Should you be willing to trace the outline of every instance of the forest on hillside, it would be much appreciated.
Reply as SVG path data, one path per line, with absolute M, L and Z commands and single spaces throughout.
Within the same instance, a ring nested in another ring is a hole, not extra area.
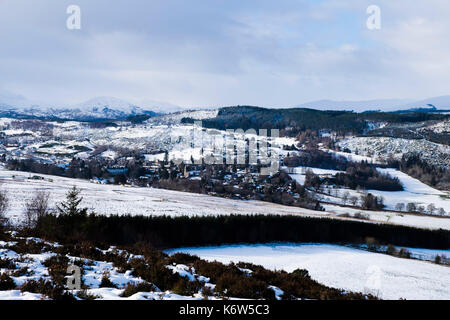
M 393 123 L 418 122 L 424 121 L 449 119 L 449 115 L 414 112 L 408 113 L 378 112 L 371 112 L 357 113 L 350 111 L 324 111 L 302 108 L 278 109 L 269 109 L 251 106 L 235 106 L 235 107 L 220 108 L 218 115 L 214 118 L 202 120 L 203 127 L 223 130 L 230 129 L 278 129 L 283 130 L 284 135 L 289 136 L 294 136 L 303 131 L 308 130 L 314 130 L 327 129 L 335 131 L 339 134 L 344 134 L 349 132 L 357 134 L 362 133 L 366 126 L 366 121 L 385 121 Z M 192 123 L 196 119 L 188 118 L 183 118 L 182 123 Z

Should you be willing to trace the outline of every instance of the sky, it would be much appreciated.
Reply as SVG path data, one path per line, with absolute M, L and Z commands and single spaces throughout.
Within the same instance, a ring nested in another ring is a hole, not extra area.
M 99 96 L 111 96 L 130 101 L 162 101 L 186 107 L 213 107 L 235 105 L 254 105 L 278 107 L 294 106 L 309 101 L 327 99 L 340 100 L 417 99 L 450 94 L 450 18 L 450 2 L 446 0 L 205 0 L 34 0 L 0 0 L 0 101 L 29 101 L 42 104 L 74 104 Z M 81 11 L 81 30 L 67 29 L 68 5 L 78 5 Z M 366 22 L 370 15 L 366 11 L 369 5 L 377 5 L 381 11 L 381 29 L 369 31 Z

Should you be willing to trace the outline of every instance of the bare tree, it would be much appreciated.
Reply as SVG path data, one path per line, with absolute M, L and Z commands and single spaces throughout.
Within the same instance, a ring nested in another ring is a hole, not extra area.
M 435 210 L 437 209 L 433 203 L 431 203 L 427 206 L 427 210 L 430 214 L 434 214 Z
M 355 196 L 351 196 L 349 200 L 352 205 L 355 206 L 356 206 L 356 205 L 358 202 L 358 197 Z
M 346 205 L 349 199 L 350 195 L 349 191 L 346 191 L 342 196 L 343 204 Z
M 417 205 L 415 203 L 411 202 L 407 204 L 406 209 L 409 212 L 413 212 L 417 211 Z
M 397 211 L 403 211 L 405 207 L 405 204 L 403 203 L 397 203 L 395 207 Z
M 9 200 L 7 192 L 3 190 L 0 190 L 0 226 L 5 226 L 8 220 L 5 214 L 9 206 Z
M 49 214 L 50 212 L 49 205 L 49 201 L 50 195 L 48 192 L 40 191 L 36 191 L 34 195 L 25 205 L 25 209 L 26 225 L 31 228 L 35 226 L 39 219 Z
M 334 195 L 337 199 L 339 197 L 340 193 L 339 194 L 339 189 L 335 188 L 337 189 L 334 189 Z

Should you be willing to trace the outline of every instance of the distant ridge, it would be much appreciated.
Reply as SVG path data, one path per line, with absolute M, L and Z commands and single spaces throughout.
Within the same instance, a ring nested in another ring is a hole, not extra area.
M 402 108 L 406 104 L 411 102 L 411 100 L 403 99 L 382 99 L 378 100 L 354 101 L 345 101 L 323 100 L 314 101 L 305 103 L 296 106 L 294 107 L 301 108 L 307 108 L 321 110 L 328 110 L 349 111 L 362 112 L 370 110 L 389 111 L 394 111 Z
M 151 100 L 137 100 L 129 101 L 107 96 L 97 97 L 81 103 L 70 105 L 52 104 L 41 104 L 29 101 L 26 97 L 8 92 L 0 92 L 0 117 L 19 118 L 54 119 L 67 120 L 89 121 L 112 120 L 124 120 L 128 118 L 143 115 L 151 117 L 159 115 L 185 111 L 186 109 L 170 103 Z M 450 113 L 450 95 L 416 101 L 404 99 L 386 99 L 359 101 L 345 101 L 321 100 L 304 103 L 287 109 L 298 108 L 313 110 L 344 111 L 362 112 L 367 113 L 383 112 L 406 113 L 410 112 L 425 113 Z
M 68 120 L 88 121 L 99 120 L 123 120 L 133 116 L 142 115 L 154 116 L 166 113 L 183 110 L 182 108 L 168 103 L 152 101 L 143 101 L 142 105 L 137 104 L 113 97 L 97 97 L 78 104 L 67 106 L 44 106 L 27 104 L 26 100 L 20 96 L 20 104 L 15 104 L 13 99 L 5 99 L 5 102 L 0 101 L 0 116 L 6 117 L 23 118 L 55 119 Z
M 406 108 L 407 109 L 423 109 L 424 111 L 433 107 L 440 111 L 443 110 L 450 110 L 450 95 L 446 95 L 448 96 L 444 96 L 434 97 L 414 102 L 405 104 L 402 109 Z
M 330 110 L 364 112 L 419 112 L 423 113 L 428 112 L 448 112 L 450 109 L 450 95 L 446 96 L 434 97 L 417 101 L 405 99 L 384 99 L 376 100 L 354 101 L 318 100 L 301 104 L 294 107 L 315 109 L 320 110 Z

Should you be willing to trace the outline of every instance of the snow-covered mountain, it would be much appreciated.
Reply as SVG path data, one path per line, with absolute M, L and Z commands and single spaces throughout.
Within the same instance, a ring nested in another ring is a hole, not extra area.
M 19 99 L 20 97 L 6 97 L 0 96 L 0 115 L 5 116 L 30 117 L 47 117 L 64 119 L 79 120 L 111 119 L 113 120 L 125 118 L 129 116 L 144 114 L 154 115 L 162 113 L 167 113 L 183 109 L 179 107 L 168 103 L 152 101 L 144 101 L 140 104 L 135 103 L 112 97 L 97 97 L 78 104 L 65 106 L 54 106 L 32 105 L 23 97 Z
M 138 111 L 139 113 L 140 108 L 133 104 L 124 100 L 112 97 L 97 97 L 87 101 L 74 105 L 68 108 L 71 109 L 78 110 L 86 112 L 97 112 L 105 108 L 111 109 L 117 111 L 128 113 L 132 113 Z
M 434 107 L 439 110 L 450 110 L 450 95 L 446 95 L 448 96 L 444 96 L 434 97 L 410 103 L 406 103 L 403 107 L 404 108 L 416 109 L 421 108 L 430 108 Z
M 133 115 L 143 114 L 147 112 L 152 112 L 152 110 L 146 110 L 132 103 L 113 97 L 97 97 L 84 102 L 62 109 L 52 108 L 53 114 L 57 114 L 61 118 L 72 118 L 76 119 L 91 118 L 118 119 Z
M 450 110 L 450 95 L 446 96 L 434 97 L 418 101 L 405 99 L 384 99 L 376 100 L 354 101 L 321 100 L 304 103 L 295 107 L 325 110 L 343 110 L 361 112 L 371 110 L 378 110 L 390 112 L 393 111 L 415 109 L 424 109 L 435 108 L 439 110 Z
M 170 103 L 151 100 L 140 100 L 136 99 L 129 101 L 107 96 L 97 97 L 84 102 L 72 105 L 54 104 L 41 103 L 29 100 L 24 96 L 4 91 L 0 91 L 0 116 L 5 117 L 13 117 L 22 118 L 27 117 L 50 118 L 77 120 L 117 120 L 126 118 L 130 116 L 146 114 L 150 115 L 163 114 L 171 114 L 186 111 L 186 109 Z M 306 108 L 322 110 L 344 110 L 360 112 L 371 110 L 392 111 L 413 109 L 436 108 L 442 110 L 450 110 L 450 96 L 441 96 L 418 101 L 403 99 L 389 99 L 358 101 L 345 101 L 323 100 L 314 101 L 295 106 L 298 108 Z

